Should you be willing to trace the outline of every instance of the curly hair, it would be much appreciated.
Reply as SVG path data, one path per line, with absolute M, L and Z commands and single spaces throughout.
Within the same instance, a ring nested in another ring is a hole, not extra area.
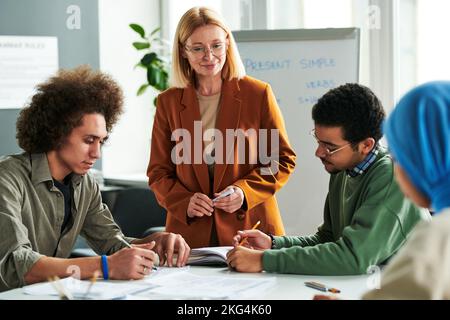
M 91 70 L 89 66 L 83 65 L 71 70 L 60 70 L 56 75 L 36 87 L 37 92 L 32 98 L 30 104 L 20 111 L 16 126 L 17 130 L 16 137 L 21 148 L 30 153 L 40 153 L 58 149 L 64 142 L 74 128 L 80 126 L 82 118 L 85 114 L 98 113 L 104 115 L 107 130 L 109 133 L 123 111 L 123 94 L 121 88 L 111 77 L 100 72 Z
M 382 123 L 386 117 L 385 112 L 380 101 L 370 89 L 362 85 L 351 83 L 347 83 L 331 90 L 321 97 L 313 107 L 312 112 L 312 117 L 315 123 L 319 125 L 328 126 L 342 127 L 345 139 L 354 145 L 359 142 L 367 138 L 371 137 L 377 142 L 382 138 Z

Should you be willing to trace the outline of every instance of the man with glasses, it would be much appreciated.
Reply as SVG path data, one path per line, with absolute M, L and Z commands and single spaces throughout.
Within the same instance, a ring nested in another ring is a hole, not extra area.
M 369 88 L 356 84 L 346 84 L 330 91 L 321 98 L 313 108 L 312 113 L 315 128 L 310 132 L 318 144 L 315 154 L 322 162 L 326 171 L 331 174 L 328 193 L 324 208 L 324 221 L 315 234 L 310 236 L 271 236 L 255 230 L 240 231 L 234 238 L 234 245 L 238 244 L 242 238 L 247 238 L 247 247 L 239 246 L 228 254 L 228 263 L 240 272 L 259 272 L 264 270 L 269 272 L 332 275 L 364 274 L 376 265 L 385 263 L 404 243 L 408 235 L 418 221 L 430 219 L 429 213 L 425 210 L 419 209 L 404 197 L 394 179 L 392 160 L 379 142 L 382 136 L 381 126 L 385 117 L 385 113 L 379 100 Z

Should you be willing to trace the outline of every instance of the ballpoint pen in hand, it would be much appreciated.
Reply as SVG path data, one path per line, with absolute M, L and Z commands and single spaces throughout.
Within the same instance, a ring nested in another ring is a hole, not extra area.
M 132 248 L 132 245 L 125 240 L 124 238 L 119 235 L 115 235 L 115 238 L 122 242 L 125 245 L 129 248 Z
M 254 226 L 253 226 L 251 230 L 253 230 L 257 228 L 260 225 L 260 221 L 257 221 Z M 247 237 L 244 237 L 244 239 L 243 237 L 239 243 L 239 246 L 243 245 L 244 243 L 247 239 Z
M 124 238 L 119 235 L 115 235 L 116 240 L 117 239 L 127 246 L 127 247 L 132 248 L 132 245 L 125 240 Z M 157 267 L 153 266 L 152 269 L 153 270 L 157 270 Z
M 215 202 L 230 195 L 234 193 L 234 188 L 230 188 L 226 190 L 218 196 L 215 198 L 211 200 L 214 202 Z

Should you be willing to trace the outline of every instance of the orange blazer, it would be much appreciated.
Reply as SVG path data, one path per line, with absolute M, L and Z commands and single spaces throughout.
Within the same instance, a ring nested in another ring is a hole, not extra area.
M 181 234 L 192 248 L 208 246 L 214 224 L 220 245 L 231 245 L 233 236 L 240 230 L 249 229 L 260 219 L 259 230 L 276 235 L 284 235 L 284 229 L 276 199 L 274 195 L 287 181 L 294 169 L 296 156 L 289 144 L 283 118 L 269 84 L 247 76 L 240 80 L 223 81 L 221 99 L 215 127 L 223 134 L 224 139 L 223 147 L 226 152 L 226 129 L 256 129 L 279 129 L 278 163 L 278 170 L 261 173 L 264 161 L 249 161 L 248 157 L 239 163 L 237 153 L 238 138 L 234 137 L 234 151 L 225 156 L 229 160 L 217 161 L 214 168 L 214 181 L 210 182 L 207 164 L 203 161 L 203 152 L 195 162 L 194 151 L 195 145 L 203 151 L 203 143 L 198 144 L 193 140 L 202 141 L 202 132 L 194 132 L 194 121 L 201 121 L 197 96 L 195 90 L 192 86 L 185 88 L 170 88 L 158 96 L 152 134 L 150 160 L 147 172 L 150 187 L 154 193 L 160 205 L 167 210 L 166 231 Z M 241 188 L 245 196 L 244 205 L 237 211 L 231 214 L 216 208 L 211 217 L 206 216 L 192 219 L 187 217 L 187 208 L 193 193 L 200 192 L 213 198 L 213 193 L 221 191 L 232 184 Z M 177 138 L 172 141 L 172 133 L 177 129 L 185 129 L 191 136 L 191 148 L 185 147 L 179 155 L 192 157 L 190 163 L 173 163 L 171 156 L 176 147 L 184 139 Z M 245 145 L 246 155 L 251 150 L 255 151 L 246 137 Z M 270 150 L 262 154 L 267 155 L 274 151 Z M 266 145 L 271 146 L 270 140 Z M 235 161 L 228 161 L 234 157 Z

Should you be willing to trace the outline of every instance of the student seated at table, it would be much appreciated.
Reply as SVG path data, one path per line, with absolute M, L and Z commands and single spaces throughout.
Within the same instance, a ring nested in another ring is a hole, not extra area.
M 379 100 L 369 88 L 356 84 L 347 84 L 331 90 L 322 97 L 313 108 L 312 113 L 314 128 L 311 133 L 318 144 L 315 154 L 321 161 L 326 171 L 331 174 L 328 193 L 324 207 L 324 222 L 318 229 L 316 234 L 308 236 L 273 236 L 254 230 L 239 231 L 234 238 L 235 248 L 228 253 L 228 264 L 239 272 L 269 272 L 324 275 L 341 275 L 364 274 L 370 266 L 383 264 L 404 244 L 409 234 L 418 221 L 430 219 L 428 211 L 417 207 L 404 197 L 394 179 L 393 161 L 379 142 L 382 136 L 381 126 L 385 117 L 385 113 Z M 237 246 L 243 237 L 247 238 L 244 246 Z
M 418 87 L 409 92 L 399 103 L 390 116 L 384 128 L 391 152 L 395 160 L 395 175 L 404 194 L 421 207 L 432 208 L 435 214 L 431 223 L 420 223 L 414 230 L 406 244 L 389 264 L 382 274 L 380 289 L 373 290 L 365 295 L 364 299 L 450 299 L 450 82 L 431 82 Z
M 0 160 L 0 291 L 6 290 L 45 280 L 52 276 L 65 277 L 70 276 L 74 270 L 79 270 L 82 279 L 90 278 L 99 270 L 105 279 L 140 279 L 150 272 L 158 254 L 162 263 L 168 257 L 168 263 L 172 266 L 172 253 L 178 252 L 177 266 L 185 265 L 189 254 L 189 247 L 180 235 L 163 232 L 154 234 L 142 239 L 125 238 L 134 245 L 129 249 L 122 239 L 123 235 L 107 207 L 102 202 L 99 186 L 87 172 L 101 156 L 101 148 L 122 111 L 123 92 L 111 78 L 99 72 L 95 72 L 86 67 L 80 67 L 73 70 L 62 71 L 39 86 L 29 105 L 21 111 L 17 123 L 17 136 L 19 145 L 25 152 L 21 154 L 8 156 Z M 76 239 L 81 234 L 96 252 L 105 256 L 68 259 Z

